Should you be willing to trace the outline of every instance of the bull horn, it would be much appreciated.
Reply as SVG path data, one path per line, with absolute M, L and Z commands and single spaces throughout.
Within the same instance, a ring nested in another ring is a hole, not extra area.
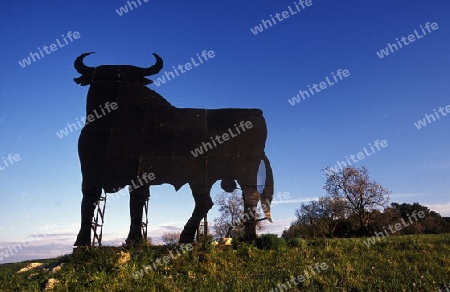
M 155 53 L 153 53 L 156 59 L 156 63 L 153 65 L 147 68 L 144 68 L 144 72 L 143 76 L 148 76 L 156 74 L 163 68 L 163 61 L 161 57 Z
M 91 71 L 95 68 L 86 66 L 83 62 L 83 58 L 95 52 L 88 52 L 90 53 L 85 53 L 81 55 L 75 60 L 74 65 L 75 69 L 81 74 L 86 74 L 91 72 Z

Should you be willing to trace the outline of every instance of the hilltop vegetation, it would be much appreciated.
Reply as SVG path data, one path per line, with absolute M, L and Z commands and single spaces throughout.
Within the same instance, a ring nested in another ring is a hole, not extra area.
M 305 238 L 326 237 L 330 238 L 335 237 L 363 237 L 381 234 L 385 236 L 407 234 L 441 234 L 450 232 L 450 217 L 444 217 L 417 202 L 412 204 L 406 203 L 399 204 L 394 202 L 388 205 L 391 191 L 370 178 L 368 169 L 364 167 L 357 168 L 351 167 L 346 167 L 338 171 L 331 168 L 326 168 L 326 181 L 323 188 L 327 194 L 317 200 L 313 200 L 308 203 L 302 203 L 296 211 L 296 219 L 287 230 L 283 231 L 283 237 L 287 239 L 299 237 Z
M 291 291 L 434 291 L 450 289 L 450 234 L 440 235 L 418 235 L 390 236 L 368 247 L 364 242 L 364 238 L 348 239 L 293 239 L 288 242 L 270 235 L 265 235 L 258 242 L 258 246 L 241 243 L 226 247 L 207 244 L 181 248 L 177 246 L 149 246 L 128 250 L 112 247 L 96 248 L 78 251 L 73 254 L 50 260 L 41 261 L 42 266 L 18 273 L 20 269 L 26 267 L 29 263 L 7 264 L 0 266 L 0 291 L 40 291 L 53 284 L 53 291 L 279 291 L 285 287 Z

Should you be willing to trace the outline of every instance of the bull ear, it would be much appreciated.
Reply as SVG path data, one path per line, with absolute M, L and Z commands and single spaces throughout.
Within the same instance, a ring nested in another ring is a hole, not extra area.
M 81 74 L 88 74 L 93 72 L 94 69 L 95 68 L 86 66 L 83 62 L 84 57 L 96 52 L 88 52 L 90 53 L 85 53 L 81 55 L 75 60 L 74 65 L 75 69 Z
M 144 68 L 143 76 L 148 76 L 156 74 L 163 68 L 163 61 L 161 57 L 155 53 L 152 54 L 156 57 L 156 62 L 154 65 L 147 68 Z

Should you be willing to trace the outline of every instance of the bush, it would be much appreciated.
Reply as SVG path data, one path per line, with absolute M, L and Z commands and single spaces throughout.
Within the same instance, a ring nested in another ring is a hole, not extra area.
M 210 253 L 214 250 L 215 246 L 210 242 L 202 242 L 200 245 L 199 250 L 200 250 L 206 253 Z
M 291 247 L 298 247 L 304 249 L 308 248 L 307 247 L 307 241 L 305 239 L 299 238 L 294 238 L 288 241 L 288 246 Z
M 279 238 L 278 235 L 274 234 L 263 234 L 265 235 L 261 235 L 256 241 L 256 244 L 259 249 L 270 250 L 277 250 L 282 247 L 284 247 L 286 243 L 284 239 L 283 238 Z
M 324 238 L 318 237 L 320 238 L 313 238 L 309 240 L 308 241 L 308 246 L 323 248 L 325 248 L 327 244 L 327 240 Z
M 256 250 L 256 248 L 250 243 L 245 242 L 241 242 L 237 244 L 236 254 L 237 254 L 239 258 L 244 259 L 249 259 L 251 258 L 253 254 L 255 254 L 254 250 Z
M 233 238 L 231 244 L 232 242 L 233 249 L 236 250 L 241 244 L 242 243 L 240 239 L 236 238 Z

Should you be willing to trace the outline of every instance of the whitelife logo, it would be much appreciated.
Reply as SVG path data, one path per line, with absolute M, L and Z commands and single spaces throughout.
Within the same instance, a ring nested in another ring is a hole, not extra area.
M 430 115 L 426 114 L 424 119 L 422 120 L 420 120 L 416 123 L 414 123 L 415 127 L 419 130 L 423 127 L 427 126 L 427 120 L 429 124 L 436 121 L 436 119 L 440 119 L 439 113 L 434 108 L 434 115 L 432 114 Z M 445 108 L 446 113 L 443 107 L 439 107 L 438 111 L 440 112 L 442 116 L 446 116 L 449 112 L 450 114 L 450 105 L 447 105 Z
M 138 8 L 138 4 L 137 6 L 136 1 L 139 3 L 139 7 L 142 6 L 141 0 L 137 0 L 135 1 L 127 1 L 127 5 L 122 6 L 124 7 L 120 7 L 120 8 L 115 10 L 118 15 L 121 16 L 129 12 L 130 11 L 130 13 L 133 9 Z M 145 4 L 146 3 L 150 0 L 142 0 Z M 129 7 L 130 10 L 128 10 Z
M 76 119 L 78 126 L 78 128 L 76 124 L 72 123 L 72 124 L 68 123 L 66 127 L 58 132 L 56 132 L 56 135 L 61 139 L 69 134 L 69 129 L 71 133 L 75 131 L 73 130 L 78 130 L 82 128 L 83 126 L 93 122 L 97 119 L 99 119 L 109 113 L 113 110 L 115 110 L 118 108 L 118 104 L 114 102 L 110 103 L 111 102 L 106 102 L 104 108 L 100 104 L 100 108 L 102 115 L 99 114 L 95 108 L 93 112 L 93 114 L 89 114 L 86 122 L 86 117 L 82 116 L 79 121 L 77 117 Z M 106 108 L 107 112 L 104 112 Z
M 414 223 L 414 221 L 410 218 L 412 217 L 414 218 L 416 223 L 419 219 L 423 219 L 425 217 L 425 213 L 422 211 L 416 212 L 418 211 L 414 210 L 411 215 L 407 214 L 409 223 L 406 223 L 404 219 L 402 217 L 401 222 L 402 223 L 399 222 L 394 224 L 394 226 L 390 225 L 389 224 L 388 228 L 392 235 L 393 234 Z M 375 244 L 377 240 L 380 241 L 386 237 L 390 235 L 386 229 L 386 227 L 383 228 L 384 233 L 382 232 L 375 232 L 375 236 L 371 237 L 364 241 L 364 243 L 368 248 L 371 245 Z
M 4 168 L 0 163 L 0 171 L 5 169 L 11 165 L 13 165 L 15 161 L 16 162 L 17 162 L 21 160 L 21 158 L 19 154 L 14 154 L 14 155 L 10 153 L 11 154 L 8 154 L 7 158 L 2 157 Z M 9 160 L 9 164 L 8 162 Z
M 425 29 L 420 24 L 420 27 L 423 34 L 424 35 L 420 35 L 420 34 L 415 28 L 414 33 L 415 34 L 409 34 L 407 38 L 403 36 L 400 41 L 397 37 L 396 39 L 398 46 L 394 43 L 395 44 L 388 43 L 386 48 L 381 50 L 377 52 L 376 53 L 380 59 L 381 59 L 390 54 L 390 52 L 393 53 L 399 50 L 399 47 L 403 49 L 402 43 L 406 46 L 415 41 L 427 35 L 426 31 L 424 30 L 426 29 L 430 34 L 431 32 L 430 27 L 432 30 L 436 30 L 439 28 L 437 23 L 435 22 L 432 23 L 428 22 L 425 24 Z M 394 50 L 395 47 L 395 51 Z
M 144 172 L 140 178 L 138 175 L 137 180 L 138 184 L 134 179 L 127 185 L 129 185 L 128 192 L 126 192 L 125 188 L 123 188 L 113 189 L 113 193 L 111 194 L 109 198 L 112 199 L 111 202 L 114 201 L 121 196 L 123 196 L 143 186 L 148 185 L 151 181 L 156 179 L 156 177 L 154 173 L 148 173 Z M 97 202 L 93 205 L 97 205 L 100 203 L 98 202 Z
M 269 15 L 270 19 L 270 20 L 261 19 L 261 24 L 260 24 L 249 30 L 255 35 L 264 31 L 264 29 L 268 30 L 267 29 L 288 18 L 304 10 L 308 7 L 312 5 L 312 0 L 308 0 L 304 1 L 303 0 L 299 0 L 298 3 L 294 2 L 295 9 L 293 9 L 289 4 L 288 9 L 289 10 L 284 11 L 281 13 L 276 13 L 274 18 L 273 15 Z M 278 22 L 274 19 L 276 18 Z
M 283 284 L 278 284 L 277 287 L 271 289 L 269 292 L 273 292 L 284 291 L 284 290 L 289 291 L 290 289 L 297 288 L 299 284 L 323 271 L 327 270 L 330 267 L 325 263 L 318 263 L 318 262 L 313 265 L 307 267 L 304 271 L 304 273 L 296 277 L 294 277 L 287 281 Z M 291 281 L 293 285 L 291 285 Z
M 190 60 L 192 62 L 188 62 L 183 65 L 179 64 L 177 67 L 173 66 L 172 65 L 173 71 L 165 71 L 163 76 L 162 77 L 158 77 L 154 82 L 154 84 L 158 87 L 175 78 L 179 76 L 181 74 L 177 71 L 179 70 L 181 73 L 185 73 L 195 67 L 199 66 L 210 59 L 214 58 L 216 53 L 212 50 L 208 50 L 210 51 L 203 50 L 201 54 L 201 55 L 197 53 L 197 61 L 196 61 L 193 56 Z
M 38 49 L 39 53 L 36 53 L 30 52 L 28 57 L 18 62 L 21 67 L 23 68 L 27 66 L 31 65 L 31 59 L 34 63 L 42 57 L 43 59 L 45 56 L 42 50 L 48 55 L 55 51 L 59 48 L 61 48 L 69 44 L 69 43 L 66 38 L 66 37 L 72 42 L 77 39 L 81 38 L 80 32 L 76 31 L 72 33 L 72 31 L 68 31 L 70 32 L 67 32 L 66 36 L 62 35 L 64 42 L 62 44 L 58 37 L 56 40 L 56 44 L 54 44 L 54 43 L 49 46 L 43 46 L 43 50 L 39 46 Z
M 56 231 L 56 227 L 54 226 L 48 226 L 42 229 L 41 228 L 40 234 L 36 232 L 35 231 L 34 235 L 21 241 L 14 245 L 10 245 L 2 251 L 0 249 L 0 262 L 9 257 L 14 255 L 18 253 L 27 247 L 33 244 L 38 241 L 42 240 L 46 237 L 51 236 Z M 43 236 L 38 236 L 41 235 Z
M 377 152 L 374 148 L 374 147 L 379 151 L 383 148 L 387 147 L 388 145 L 387 141 L 385 140 L 376 140 L 373 146 L 369 142 L 369 146 L 371 150 L 368 151 L 366 147 L 363 147 L 363 151 L 357 153 L 356 156 L 352 154 L 351 153 L 350 158 L 347 156 L 345 156 L 347 162 L 343 161 L 337 161 L 337 164 L 333 166 L 327 168 L 326 171 L 329 174 L 337 173 L 340 170 L 344 169 L 344 168 L 352 165 L 351 160 L 354 164 Z
M 175 256 L 172 251 L 173 250 L 170 250 L 168 255 L 161 257 L 163 258 L 158 258 L 151 263 L 151 264 L 146 266 L 142 265 L 142 268 L 134 273 L 133 276 L 134 279 L 138 279 L 143 277 L 145 271 L 145 274 L 148 274 L 150 269 L 151 272 L 156 271 L 159 267 L 163 267 L 169 263 L 170 261 L 175 260 L 182 255 L 183 255 L 193 250 L 193 248 L 192 244 L 181 244 L 180 246 L 175 249 L 176 253 Z
M 336 75 L 335 75 L 332 71 L 332 77 L 335 82 L 329 81 L 331 80 L 327 77 L 329 76 L 325 77 L 326 83 L 325 81 L 321 82 L 318 84 L 314 83 L 312 86 L 308 85 L 307 86 L 310 92 L 306 91 L 299 90 L 299 94 L 290 99 L 288 99 L 288 102 L 293 106 L 296 104 L 301 102 L 301 100 L 305 100 L 307 98 L 305 97 L 310 97 L 311 92 L 311 96 L 325 89 L 329 86 L 331 86 L 337 83 L 342 80 L 346 77 L 350 76 L 350 74 L 349 70 L 345 69 L 344 70 L 340 69 L 338 71 L 337 69 Z M 335 76 L 337 75 L 340 80 Z
M 214 147 L 212 146 L 210 142 L 203 142 L 201 146 L 191 151 L 192 155 L 195 157 L 207 152 L 208 150 L 212 150 L 213 148 L 219 146 L 216 144 L 216 140 L 219 144 L 222 144 L 230 139 L 235 137 L 242 132 L 239 130 L 239 126 L 242 130 L 244 133 L 247 129 L 251 129 L 253 126 L 251 122 L 249 121 L 241 121 L 238 127 L 235 123 L 235 129 L 237 133 L 237 134 L 233 133 L 232 129 L 230 128 L 229 127 L 228 132 L 224 133 L 220 136 L 216 134 L 216 137 L 210 137 L 212 143 L 213 143 Z M 229 133 L 230 135 L 227 134 Z M 222 138 L 223 140 L 220 139 Z

